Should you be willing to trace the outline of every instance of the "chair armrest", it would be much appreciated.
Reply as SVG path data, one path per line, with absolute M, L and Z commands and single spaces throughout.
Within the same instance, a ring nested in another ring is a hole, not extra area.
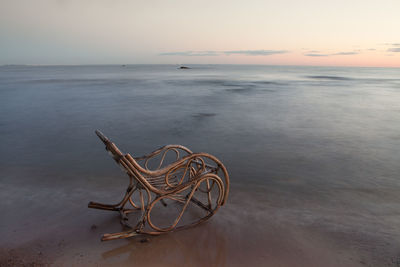
M 168 152 L 172 150 L 176 153 L 176 157 L 175 162 L 180 160 L 183 156 L 181 157 L 180 152 L 182 152 L 188 154 L 184 156 L 194 154 L 191 150 L 184 146 L 180 145 L 166 145 L 144 156 L 138 157 L 133 157 L 133 159 L 137 161 L 141 161 L 144 160 L 144 167 L 145 169 L 150 171 L 148 164 L 150 160 L 155 158 L 156 157 L 161 154 L 160 163 L 159 161 L 158 167 L 154 170 L 159 170 L 164 168 L 161 168 L 161 167 Z
M 165 152 L 172 149 L 181 150 L 187 153 L 188 154 L 193 154 L 193 152 L 188 148 L 184 146 L 180 145 L 166 145 L 161 147 L 146 155 L 138 157 L 133 157 L 134 159 L 138 161 L 147 159 L 152 158 L 158 155 L 163 152 Z

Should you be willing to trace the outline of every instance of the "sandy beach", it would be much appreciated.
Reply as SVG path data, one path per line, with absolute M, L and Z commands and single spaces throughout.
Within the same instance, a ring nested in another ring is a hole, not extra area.
M 362 201 L 369 201 L 372 196 L 368 190 L 361 190 L 357 192 L 318 192 L 312 197 L 325 199 L 318 203 L 309 201 L 308 193 L 304 192 L 303 198 L 292 198 L 290 192 L 295 186 L 299 191 L 299 185 L 292 181 L 285 181 L 285 187 L 277 191 L 266 186 L 233 184 L 229 203 L 207 222 L 194 228 L 154 237 L 136 237 L 128 239 L 104 242 L 100 241 L 101 234 L 122 231 L 117 213 L 87 209 L 85 203 L 92 199 L 98 199 L 100 195 L 110 200 L 117 200 L 119 196 L 118 191 L 122 188 L 110 183 L 110 191 L 98 187 L 93 191 L 91 186 L 86 186 L 81 183 L 76 186 L 67 182 L 62 188 L 40 185 L 40 195 L 34 195 L 38 190 L 34 185 L 26 186 L 11 182 L 1 187 L 2 218 L 1 233 L 1 254 L 0 266 L 161 266 L 241 266 L 245 265 L 258 266 L 399 266 L 399 228 L 394 228 L 393 206 L 399 196 L 391 189 L 382 190 L 380 197 L 373 200 L 379 213 L 358 207 L 350 206 L 346 198 L 355 193 L 361 196 Z M 111 180 L 120 180 L 122 175 L 107 178 Z M 63 176 L 64 180 L 69 181 L 71 177 Z M 29 174 L 34 174 L 36 170 L 29 170 Z M 328 199 L 337 194 L 334 201 Z

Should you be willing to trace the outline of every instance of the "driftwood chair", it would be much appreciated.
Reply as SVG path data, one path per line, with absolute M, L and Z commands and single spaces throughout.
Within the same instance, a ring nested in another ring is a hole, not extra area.
M 123 199 L 118 203 L 113 205 L 90 202 L 87 207 L 98 209 L 116 211 L 120 213 L 121 222 L 128 230 L 117 233 L 103 235 L 102 241 L 125 238 L 143 234 L 155 235 L 196 225 L 209 219 L 227 200 L 229 189 L 229 177 L 225 166 L 215 157 L 206 153 L 194 153 L 186 147 L 179 145 L 170 145 L 164 146 L 143 157 L 133 157 L 129 154 L 124 154 L 106 137 L 100 131 L 96 131 L 97 135 L 105 145 L 113 158 L 129 176 L 129 184 Z M 168 206 L 174 208 L 172 222 L 162 223 L 163 227 L 152 221 L 151 213 L 157 207 Z M 130 224 L 127 214 L 140 210 L 139 216 L 135 225 Z M 190 216 L 189 222 L 183 220 L 184 214 L 189 206 L 198 210 Z M 170 164 L 164 163 L 169 155 L 174 153 L 174 158 Z M 156 168 L 151 169 L 148 164 L 156 159 L 158 163 Z M 134 199 L 134 194 L 138 199 Z

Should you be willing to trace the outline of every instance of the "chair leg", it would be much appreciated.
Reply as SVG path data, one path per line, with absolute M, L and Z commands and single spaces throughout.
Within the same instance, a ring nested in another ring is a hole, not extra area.
M 131 188 L 128 188 L 128 189 L 124 197 L 119 203 L 115 204 L 106 204 L 95 202 L 92 201 L 88 203 L 88 208 L 100 209 L 105 210 L 118 211 L 122 209 L 133 193 L 137 188 L 135 187 Z
M 104 204 L 91 201 L 88 205 L 88 208 L 100 209 L 104 210 L 108 210 L 117 211 L 120 203 L 116 204 L 117 205 Z
M 145 207 L 143 192 L 139 189 L 141 205 L 139 209 L 141 210 L 141 215 L 136 225 L 134 226 L 129 223 L 127 214 L 137 209 L 137 207 L 133 205 L 134 209 L 124 208 L 126 204 L 130 199 L 134 191 L 135 191 L 139 188 L 135 187 L 133 188 L 128 188 L 128 189 L 123 199 L 119 203 L 111 205 L 110 204 L 106 204 L 91 202 L 88 205 L 89 208 L 101 209 L 105 210 L 118 211 L 120 214 L 121 219 L 120 222 L 125 227 L 129 228 L 129 230 L 121 232 L 109 234 L 104 234 L 101 240 L 105 241 L 117 239 L 121 239 L 134 236 L 143 234 L 142 230 L 144 226 L 146 218 L 147 211 L 147 207 Z
M 141 234 L 135 231 L 137 230 L 132 229 L 130 230 L 129 230 L 121 232 L 110 234 L 104 234 L 101 239 L 101 241 L 108 241 L 110 240 L 121 239 L 130 237 L 139 235 Z
M 191 196 L 193 197 L 189 200 L 198 206 L 211 213 L 213 212 L 210 206 L 208 204 L 207 206 L 205 205 L 200 201 L 193 196 Z

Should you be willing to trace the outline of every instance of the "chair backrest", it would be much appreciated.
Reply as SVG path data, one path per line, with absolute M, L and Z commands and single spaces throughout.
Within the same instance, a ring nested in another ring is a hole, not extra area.
M 106 149 L 111 155 L 115 161 L 119 164 L 120 164 L 120 158 L 124 156 L 121 151 L 117 148 L 117 146 L 108 139 L 101 131 L 97 130 L 95 132 L 96 134 L 102 142 L 106 145 Z
M 118 165 L 122 166 L 130 175 L 134 174 L 137 179 L 139 175 L 144 178 L 143 175 L 150 176 L 157 176 L 167 173 L 168 169 L 161 170 L 159 169 L 152 171 L 142 167 L 129 153 L 123 154 L 114 143 L 109 140 L 103 133 L 96 129 L 95 133 L 99 138 L 105 145 L 107 150 L 111 155 Z M 184 150 L 192 153 L 191 151 L 184 147 L 183 148 Z M 173 147 L 181 147 L 175 145 Z M 173 164 L 169 165 L 169 166 L 173 167 Z M 167 148 L 169 146 L 164 146 Z
M 162 195 L 163 191 L 156 188 L 150 184 L 142 174 L 141 172 L 145 171 L 131 156 L 130 154 L 123 154 L 114 143 L 109 140 L 103 133 L 96 129 L 95 133 L 105 145 L 107 150 L 111 155 L 118 165 L 124 168 L 129 176 L 136 179 L 139 182 L 145 187 L 149 190 Z

